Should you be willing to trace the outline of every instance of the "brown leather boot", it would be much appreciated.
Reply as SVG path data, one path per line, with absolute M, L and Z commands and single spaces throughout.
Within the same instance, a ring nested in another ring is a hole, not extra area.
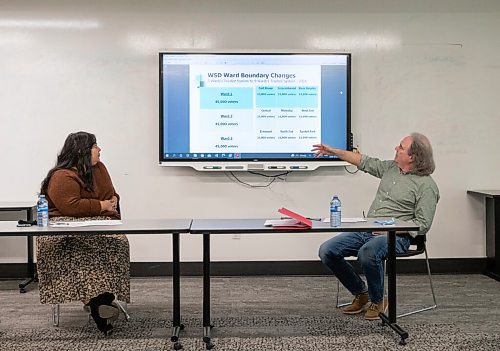
M 348 314 L 357 314 L 362 312 L 364 307 L 369 301 L 369 297 L 367 291 L 366 293 L 362 293 L 355 296 L 351 304 L 343 308 L 343 313 Z
M 381 312 L 386 312 L 388 307 L 388 302 L 387 298 L 384 298 L 383 300 L 378 303 L 371 303 L 368 309 L 365 314 L 365 319 L 368 320 L 376 320 L 380 319 L 379 314 Z

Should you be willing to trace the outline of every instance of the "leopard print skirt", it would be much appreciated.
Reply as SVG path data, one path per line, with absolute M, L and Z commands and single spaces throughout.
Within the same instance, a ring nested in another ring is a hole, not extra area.
M 66 236 L 43 236 L 37 237 L 37 270 L 39 283 L 40 303 L 45 304 L 60 304 L 73 301 L 87 301 L 104 292 L 110 292 L 116 294 L 118 299 L 122 301 L 130 302 L 130 268 L 129 243 L 126 235 L 88 235 L 82 236 L 68 235 Z M 99 216 L 99 217 L 76 218 L 70 217 L 54 217 L 49 220 L 62 221 L 98 219 L 100 220 L 112 218 Z

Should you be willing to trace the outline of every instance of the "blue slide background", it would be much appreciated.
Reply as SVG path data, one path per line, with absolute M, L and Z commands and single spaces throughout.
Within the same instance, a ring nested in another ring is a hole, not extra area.
M 322 93 L 321 97 L 322 115 L 322 129 L 321 142 L 337 148 L 346 149 L 347 147 L 347 93 L 346 66 L 328 66 L 322 66 L 321 73 L 322 78 L 321 83 Z M 342 94 L 338 93 L 341 91 L 345 92 Z
M 163 153 L 185 153 L 189 152 L 189 74 L 189 65 L 168 65 L 163 72 Z

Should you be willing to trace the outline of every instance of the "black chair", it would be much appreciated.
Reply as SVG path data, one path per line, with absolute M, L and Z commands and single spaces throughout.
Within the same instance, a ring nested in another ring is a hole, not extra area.
M 403 317 L 422 312 L 436 308 L 437 304 L 434 290 L 432 280 L 429 262 L 428 255 L 426 248 L 426 235 L 418 235 L 416 238 L 411 237 L 410 247 L 408 251 L 404 253 L 395 255 L 397 258 L 408 257 L 419 255 L 425 253 L 425 258 L 430 287 L 431 289 L 433 301 L 433 305 L 425 307 L 409 312 L 398 315 L 397 318 Z M 351 303 L 345 303 L 339 304 L 340 283 L 337 279 L 337 290 L 336 307 L 340 308 L 350 304 Z M 386 269 L 384 260 L 384 273 Z

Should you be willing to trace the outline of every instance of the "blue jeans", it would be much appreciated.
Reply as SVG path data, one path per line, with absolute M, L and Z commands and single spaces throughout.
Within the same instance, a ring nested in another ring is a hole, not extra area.
M 320 259 L 348 290 L 354 295 L 368 291 L 371 302 L 376 303 L 383 301 L 384 291 L 384 280 L 383 261 L 387 256 L 387 235 L 376 235 L 366 232 L 344 232 L 326 241 L 320 246 L 319 255 Z M 363 281 L 355 271 L 351 264 L 347 262 L 344 258 L 350 256 L 357 256 L 367 281 L 368 289 Z M 403 253 L 407 251 L 410 245 L 410 238 L 407 236 L 396 236 L 396 253 Z

